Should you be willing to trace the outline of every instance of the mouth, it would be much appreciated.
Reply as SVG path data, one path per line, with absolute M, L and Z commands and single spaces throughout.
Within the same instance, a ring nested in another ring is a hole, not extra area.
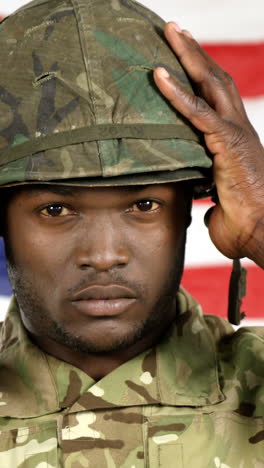
M 135 301 L 135 299 L 121 298 L 114 299 L 95 299 L 74 301 L 72 302 L 74 306 L 81 312 L 89 316 L 94 317 L 110 317 L 117 316 L 125 312 Z
M 92 285 L 80 291 L 72 298 L 71 302 L 75 308 L 84 314 L 93 317 L 111 317 L 123 314 L 137 299 L 135 293 L 130 289 L 123 286 L 115 285 Z

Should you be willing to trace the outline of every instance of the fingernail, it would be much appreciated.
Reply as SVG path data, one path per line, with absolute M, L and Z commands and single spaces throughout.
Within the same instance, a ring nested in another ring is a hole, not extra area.
M 168 72 L 165 68 L 159 68 L 158 72 L 160 73 L 158 74 L 164 78 L 168 79 L 170 76 Z
M 172 24 L 175 30 L 179 33 L 183 32 L 182 31 L 182 30 L 178 24 L 174 22 L 170 23 Z
M 191 39 L 193 39 L 193 37 L 191 33 L 187 30 L 183 30 L 183 32 L 182 30 L 183 34 Z

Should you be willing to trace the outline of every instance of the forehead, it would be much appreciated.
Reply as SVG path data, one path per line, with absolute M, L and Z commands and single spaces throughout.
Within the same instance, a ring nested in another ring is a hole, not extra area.
M 118 197 L 128 195 L 128 196 L 146 193 L 169 194 L 171 193 L 184 194 L 191 192 L 191 184 L 186 182 L 179 182 L 177 183 L 165 183 L 159 184 L 137 185 L 117 186 L 95 187 L 77 186 L 53 184 L 34 184 L 24 185 L 7 188 L 2 190 L 2 198 L 13 196 L 22 195 L 28 198 L 36 197 L 36 196 L 44 194 L 55 194 L 67 197 L 94 196 L 109 196 Z

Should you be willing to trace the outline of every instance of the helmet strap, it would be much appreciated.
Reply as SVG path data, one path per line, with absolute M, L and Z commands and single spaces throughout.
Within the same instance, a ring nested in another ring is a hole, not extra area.
M 241 320 L 245 317 L 245 313 L 241 311 L 242 298 L 246 295 L 246 279 L 247 271 L 244 267 L 243 268 L 239 259 L 233 259 L 233 267 L 230 279 L 229 285 L 228 308 L 228 318 L 229 322 L 235 325 L 239 325 Z

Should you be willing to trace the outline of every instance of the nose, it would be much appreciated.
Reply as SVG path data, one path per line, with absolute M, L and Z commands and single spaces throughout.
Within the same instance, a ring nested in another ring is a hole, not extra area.
M 76 259 L 78 267 L 82 269 L 91 268 L 97 271 L 107 271 L 117 267 L 122 267 L 128 264 L 129 260 L 129 251 L 126 240 L 125 234 L 120 226 L 119 226 L 112 220 L 108 218 L 90 222 L 84 227 L 83 227 L 81 239 L 79 239 L 77 249 L 77 257 Z

